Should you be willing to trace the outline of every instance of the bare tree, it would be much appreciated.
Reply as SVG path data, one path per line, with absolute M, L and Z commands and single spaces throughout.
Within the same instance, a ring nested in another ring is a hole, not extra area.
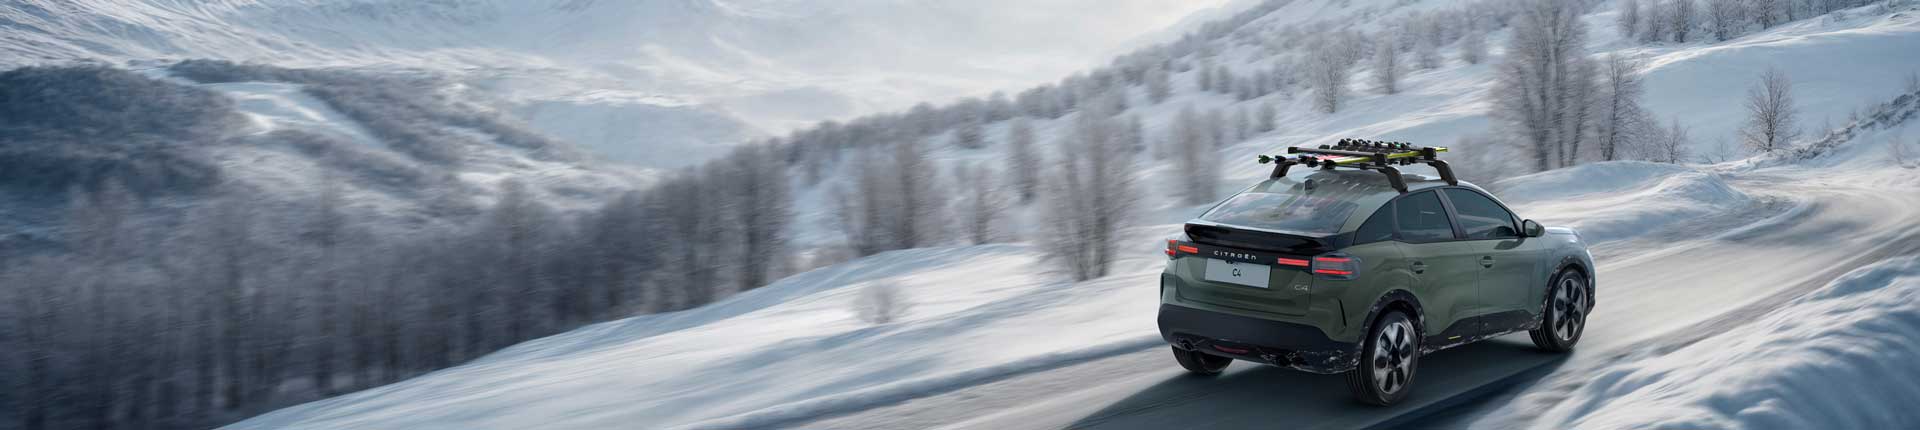
M 1322 112 L 1331 114 L 1337 112 L 1348 90 L 1349 69 L 1351 64 L 1338 47 L 1330 43 L 1315 43 L 1305 63 L 1307 79 L 1314 92 L 1313 97 L 1315 107 Z
M 768 282 L 772 262 L 780 261 L 785 257 L 786 245 L 785 231 L 792 218 L 790 184 L 786 167 L 774 155 L 775 147 L 764 146 L 755 148 L 743 148 L 728 157 L 733 166 L 731 176 L 737 181 L 729 194 L 739 202 L 731 208 L 737 213 L 741 255 L 739 261 L 755 262 L 740 270 L 739 287 L 742 291 L 760 287 Z
M 1172 85 L 1170 74 L 1165 68 L 1159 67 L 1153 67 L 1147 71 L 1145 79 L 1145 86 L 1149 101 L 1153 104 L 1157 104 L 1165 102 L 1171 96 L 1172 90 Z
M 1747 6 L 1749 18 L 1762 29 L 1769 29 L 1788 18 L 1790 5 L 1788 0 L 1751 0 Z
M 1377 41 L 1372 63 L 1374 84 L 1379 91 L 1384 94 L 1397 94 L 1400 75 L 1404 66 L 1401 61 L 1399 51 L 1390 40 L 1391 36 L 1384 36 L 1378 43 Z
M 1431 39 L 1423 37 L 1416 42 L 1415 53 L 1416 67 L 1423 70 L 1430 70 L 1438 68 L 1442 65 L 1443 60 L 1438 49 L 1438 43 Z
M 1791 79 L 1782 71 L 1770 68 L 1762 74 L 1758 83 L 1749 90 L 1745 106 L 1748 112 L 1748 119 L 1738 133 L 1744 145 L 1751 150 L 1766 153 L 1786 148 L 1801 134 L 1797 124 L 1797 113 Z
M 977 149 L 982 148 L 986 145 L 986 141 L 981 123 L 977 121 L 965 121 L 956 128 L 953 133 L 953 141 L 956 147 L 968 149 Z
M 1747 19 L 1746 14 L 1747 10 L 1746 6 L 1742 0 L 1707 0 L 1707 24 L 1716 41 L 1724 41 L 1739 36 L 1745 26 Z
M 1172 134 L 1168 137 L 1170 145 L 1174 148 L 1174 158 L 1179 187 L 1175 192 L 1188 204 L 1200 204 L 1214 201 L 1219 182 L 1217 158 L 1205 130 L 1202 118 L 1190 106 L 1182 109 L 1169 129 Z
M 1020 202 L 1024 203 L 1031 202 L 1038 193 L 1040 173 L 1040 156 L 1035 147 L 1035 135 L 1031 123 L 1024 118 L 1017 118 L 1009 127 L 1008 163 L 1006 169 L 1013 179 L 1013 186 Z
M 1130 151 L 1120 146 L 1114 137 L 1112 120 L 1100 112 L 1083 112 L 1075 121 L 1073 132 L 1059 146 L 1060 152 L 1050 181 L 1048 203 L 1045 214 L 1049 226 L 1045 249 L 1048 254 L 1068 267 L 1077 281 L 1105 276 L 1116 255 L 1119 228 L 1130 219 L 1130 210 L 1136 198 Z
M 1698 8 L 1694 0 L 1671 0 L 1671 12 L 1667 15 L 1668 31 L 1672 34 L 1673 40 L 1678 43 L 1685 43 L 1689 41 L 1689 36 L 1698 18 Z
M 318 333 L 313 354 L 315 364 L 312 376 L 315 386 L 325 395 L 335 395 L 334 370 L 336 359 L 335 351 L 336 341 L 340 336 L 336 331 L 337 322 L 341 319 L 338 311 L 340 307 L 339 290 L 342 286 L 339 252 L 347 235 L 347 221 L 341 210 L 341 186 L 331 169 L 321 169 L 320 189 L 306 234 L 317 248 L 319 253 L 314 275 L 314 293 L 317 297 L 315 320 Z
M 1655 161 L 1678 164 L 1689 156 L 1688 149 L 1691 145 L 1690 131 L 1680 123 L 1678 117 L 1673 117 L 1667 129 L 1658 133 L 1650 158 Z
M 1599 94 L 1600 114 L 1595 126 L 1596 141 L 1602 161 L 1610 161 L 1622 158 L 1622 153 L 1629 151 L 1638 143 L 1639 136 L 1649 126 L 1645 110 L 1639 103 L 1644 90 L 1639 76 L 1644 67 L 1644 63 L 1615 54 L 1608 54 L 1602 65 L 1601 90 Z
M 1272 101 L 1262 102 L 1255 116 L 1256 130 L 1261 134 L 1272 132 L 1278 128 L 1277 107 Z
M 1575 5 L 1555 0 L 1530 0 L 1525 2 L 1515 20 L 1505 58 L 1497 69 L 1492 115 L 1514 136 L 1514 141 L 1524 144 L 1533 152 L 1536 169 L 1544 171 L 1573 164 L 1589 127 L 1591 98 L 1596 89 L 1593 78 L 1595 66 L 1584 55 L 1585 28 Z
M 1616 3 L 1616 27 L 1623 38 L 1628 39 L 1634 38 L 1641 27 L 1642 15 L 1642 10 L 1638 0 L 1622 0 Z
M 1645 23 L 1643 31 L 1638 31 L 1636 39 L 1644 43 L 1661 42 L 1667 40 L 1669 24 L 1671 20 L 1668 14 L 1672 13 L 1670 0 L 1650 0 L 1639 4 L 1643 10 L 1640 14 L 1641 18 Z
M 966 236 L 971 243 L 975 245 L 997 242 L 1004 236 L 1000 225 L 1009 204 L 1000 184 L 994 179 L 1000 176 L 987 167 L 969 164 L 955 167 L 955 182 L 960 185 L 961 195 L 955 202 L 954 214 L 959 217 Z
M 1920 168 L 1920 164 L 1909 164 L 1909 159 L 1913 157 L 1908 153 L 1907 142 L 1897 136 L 1886 138 L 1886 141 L 1890 156 L 1896 166 L 1908 169 Z M 1920 141 L 1916 141 L 1915 145 L 1920 147 Z
M 1474 65 L 1480 64 L 1485 59 L 1487 51 L 1486 39 L 1486 35 L 1483 31 L 1475 30 L 1468 30 L 1467 33 L 1460 42 L 1460 57 L 1463 62 Z

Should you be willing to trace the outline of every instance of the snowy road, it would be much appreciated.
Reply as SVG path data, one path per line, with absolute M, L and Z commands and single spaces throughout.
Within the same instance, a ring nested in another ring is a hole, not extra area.
M 1600 264 L 1598 306 L 1578 351 L 1566 356 L 1537 353 L 1522 334 L 1437 353 L 1423 361 L 1416 390 L 1407 402 L 1390 408 L 1363 407 L 1350 401 L 1340 376 L 1313 375 L 1241 362 L 1215 379 L 1189 377 L 1174 364 L 1164 346 L 1006 379 L 854 413 L 790 425 L 826 428 L 1112 428 L 1254 427 L 1281 424 L 1302 428 L 1351 428 L 1399 425 L 1517 383 L 1537 380 L 1568 391 L 1582 384 L 1581 371 L 1637 350 L 1677 348 L 1750 320 L 1855 268 L 1896 256 L 1920 252 L 1920 196 L 1902 187 L 1879 188 L 1861 181 L 1796 173 L 1788 176 L 1764 173 L 1729 174 L 1728 183 L 1763 202 L 1663 228 L 1661 232 L 1595 249 Z

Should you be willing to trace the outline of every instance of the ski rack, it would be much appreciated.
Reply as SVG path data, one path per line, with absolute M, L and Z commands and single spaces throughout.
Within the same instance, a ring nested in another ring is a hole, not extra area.
M 1323 170 L 1330 170 L 1341 167 L 1378 171 L 1384 174 L 1395 189 L 1402 193 L 1409 192 L 1397 166 L 1403 166 L 1420 163 L 1435 167 L 1444 182 L 1450 185 L 1458 185 L 1458 179 L 1445 161 L 1438 159 L 1438 153 L 1449 152 L 1447 147 L 1422 147 L 1403 142 L 1387 142 L 1356 139 L 1342 139 L 1334 145 L 1322 145 L 1317 148 L 1287 147 L 1287 154 L 1300 154 L 1295 157 L 1260 155 L 1258 159 L 1260 164 L 1276 163 L 1271 178 L 1277 179 L 1285 176 L 1292 165 L 1300 165 Z

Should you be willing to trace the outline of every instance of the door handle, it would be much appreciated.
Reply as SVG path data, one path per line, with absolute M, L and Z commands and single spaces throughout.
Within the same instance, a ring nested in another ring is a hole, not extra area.
M 1480 261 L 1481 261 L 1481 265 L 1485 268 L 1490 268 L 1494 266 L 1494 259 L 1490 256 L 1483 256 Z
M 1427 267 L 1422 261 L 1416 261 L 1411 264 L 1411 269 L 1414 273 L 1419 274 L 1423 274 Z

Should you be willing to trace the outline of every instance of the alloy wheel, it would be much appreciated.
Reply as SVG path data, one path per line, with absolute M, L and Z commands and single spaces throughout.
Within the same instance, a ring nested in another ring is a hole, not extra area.
M 1406 387 L 1412 374 L 1414 348 L 1413 329 L 1408 321 L 1403 319 L 1393 321 L 1380 329 L 1373 354 L 1372 370 L 1374 382 L 1382 394 L 1392 394 Z

